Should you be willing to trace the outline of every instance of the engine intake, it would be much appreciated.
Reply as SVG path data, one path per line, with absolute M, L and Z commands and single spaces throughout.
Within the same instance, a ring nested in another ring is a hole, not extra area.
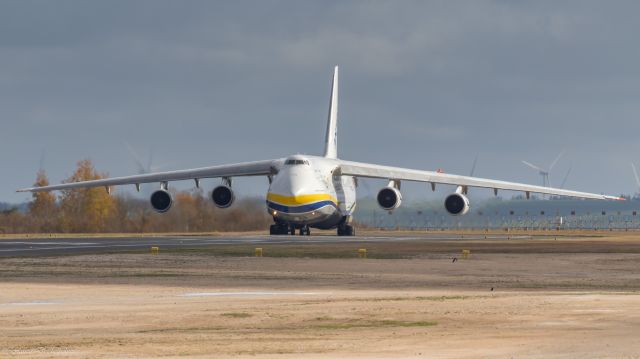
M 453 215 L 463 215 L 467 213 L 470 208 L 469 201 L 467 197 L 460 193 L 454 193 L 446 197 L 444 205 L 447 212 Z
M 221 208 L 227 208 L 231 206 L 234 201 L 234 194 L 231 188 L 227 186 L 222 185 L 215 188 L 212 192 L 211 197 L 216 207 Z
M 163 189 L 153 192 L 150 199 L 151 204 L 155 211 L 159 213 L 164 213 L 168 211 L 171 207 L 173 202 L 171 194 L 167 191 Z
M 377 201 L 380 207 L 386 210 L 393 210 L 398 208 L 401 204 L 402 198 L 401 194 L 399 190 L 393 187 L 385 187 L 379 191 L 377 197 Z

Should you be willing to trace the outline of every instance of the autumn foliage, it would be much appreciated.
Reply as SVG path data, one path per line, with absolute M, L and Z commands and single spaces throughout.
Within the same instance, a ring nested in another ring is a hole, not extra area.
M 60 224 L 62 232 L 107 232 L 115 214 L 116 206 L 115 199 L 103 188 L 88 188 L 86 189 L 68 190 L 62 191 L 60 198 Z M 90 160 L 86 159 L 78 162 L 76 170 L 65 182 L 74 182 L 94 180 L 106 178 L 106 174 L 97 173 Z
M 31 227 L 42 232 L 50 232 L 57 231 L 58 213 L 55 195 L 49 192 L 34 192 L 32 195 L 33 199 L 29 204 L 29 218 L 31 221 Z M 39 170 L 36 179 L 34 186 L 45 186 L 49 185 L 49 181 L 44 170 Z
M 119 195 L 113 191 L 110 195 L 104 187 L 86 189 L 66 190 L 56 194 L 49 192 L 34 192 L 26 214 L 15 210 L 4 211 L 0 215 L 0 232 L 9 233 L 118 233 L 199 232 L 223 231 L 266 230 L 272 222 L 266 211 L 263 200 L 254 198 L 239 200 L 227 209 L 216 208 L 207 195 L 200 188 L 189 191 L 171 191 L 175 203 L 169 212 L 160 214 L 153 211 L 147 200 L 132 197 L 125 194 Z M 75 182 L 105 178 L 108 174 L 98 172 L 90 160 L 86 159 L 77 163 L 76 171 L 64 182 Z M 37 173 L 35 186 L 44 186 L 50 184 L 46 174 L 42 170 Z

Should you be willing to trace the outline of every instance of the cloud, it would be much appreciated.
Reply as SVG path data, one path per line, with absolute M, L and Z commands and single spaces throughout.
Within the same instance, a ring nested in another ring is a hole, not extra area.
M 480 172 L 485 176 L 536 183 L 538 179 L 519 164 L 522 158 L 543 162 L 565 147 L 570 150 L 576 189 L 617 193 L 633 191 L 633 179 L 626 167 L 640 148 L 635 134 L 640 130 L 638 92 L 640 77 L 640 48 L 633 45 L 640 27 L 636 18 L 640 5 L 630 1 L 607 3 L 597 1 L 537 2 L 484 1 L 354 1 L 350 2 L 244 1 L 225 2 L 113 1 L 102 3 L 78 1 L 9 1 L 0 3 L 0 163 L 12 173 L 1 177 L 0 200 L 23 200 L 11 190 L 32 182 L 43 147 L 47 150 L 47 168 L 55 183 L 70 173 L 77 159 L 92 156 L 99 168 L 117 176 L 136 172 L 121 144 L 123 140 L 156 151 L 154 157 L 184 167 L 281 156 L 297 152 L 315 153 L 321 151 L 331 67 L 341 65 L 340 154 L 347 158 L 431 169 L 444 166 L 450 171 L 465 173 L 476 152 L 482 152 Z M 249 193 L 264 193 L 263 180 L 246 186 Z

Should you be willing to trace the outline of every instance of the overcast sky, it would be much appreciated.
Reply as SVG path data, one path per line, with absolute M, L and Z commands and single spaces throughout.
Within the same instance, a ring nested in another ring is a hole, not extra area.
M 551 174 L 551 184 L 557 186 L 572 165 L 566 188 L 614 194 L 635 192 L 630 162 L 640 163 L 640 44 L 640 1 L 389 1 L 385 2 L 363 1 L 20 1 L 0 1 L 0 201 L 20 202 L 30 197 L 13 190 L 32 184 L 41 161 L 52 182 L 59 182 L 71 174 L 79 159 L 91 158 L 98 169 L 116 177 L 138 172 L 125 143 L 129 143 L 145 160 L 152 151 L 154 165 L 166 170 L 280 157 L 294 153 L 318 154 L 322 151 L 332 66 L 340 65 L 339 157 L 346 159 L 466 174 L 478 153 L 477 176 L 539 184 L 539 175 L 519 162 L 524 159 L 545 167 L 563 150 L 567 151 Z M 266 179 L 238 181 L 240 195 L 265 193 Z

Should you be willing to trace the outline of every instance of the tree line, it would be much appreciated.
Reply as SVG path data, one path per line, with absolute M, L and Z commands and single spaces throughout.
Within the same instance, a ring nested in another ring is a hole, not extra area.
M 58 194 L 51 192 L 34 192 L 26 210 L 8 209 L 0 212 L 0 233 L 145 233 L 233 231 L 264 230 L 273 222 L 265 210 L 264 200 L 253 198 L 237 200 L 230 208 L 222 209 L 215 207 L 207 195 L 200 189 L 185 191 L 171 190 L 174 202 L 170 211 L 162 214 L 156 213 L 151 207 L 147 200 L 136 198 L 126 194 L 110 194 L 103 188 L 62 190 Z M 107 177 L 106 173 L 97 171 L 89 158 L 78 162 L 74 172 L 64 183 L 101 179 Z M 36 176 L 35 186 L 45 186 L 50 184 L 45 171 L 39 170 Z

